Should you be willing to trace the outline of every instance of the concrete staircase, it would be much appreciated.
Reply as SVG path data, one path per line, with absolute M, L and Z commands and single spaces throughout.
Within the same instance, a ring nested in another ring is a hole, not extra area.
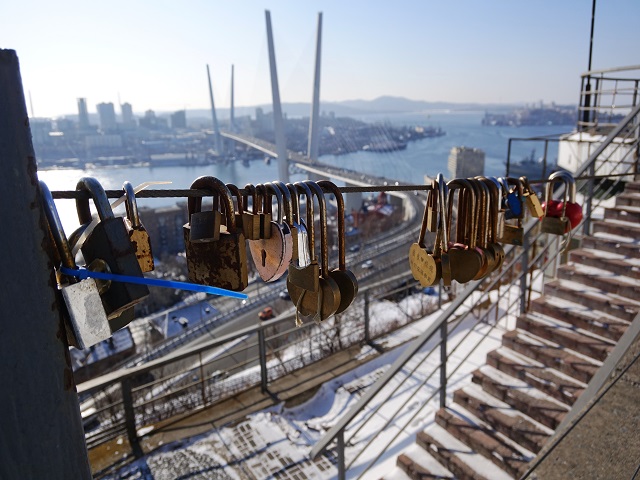
M 485 365 L 473 372 L 470 384 L 454 392 L 454 403 L 436 412 L 435 425 L 417 434 L 416 444 L 398 456 L 396 469 L 387 478 L 435 479 L 444 478 L 492 480 L 518 478 L 526 471 L 528 464 L 548 440 L 640 309 L 640 181 L 626 184 L 625 191 L 617 197 L 615 207 L 606 209 L 603 220 L 592 222 L 592 235 L 582 239 L 581 248 L 570 252 L 569 262 L 558 268 L 557 278 L 545 285 L 544 296 L 532 302 L 531 309 L 517 320 L 516 329 L 504 334 L 501 347 L 489 353 Z

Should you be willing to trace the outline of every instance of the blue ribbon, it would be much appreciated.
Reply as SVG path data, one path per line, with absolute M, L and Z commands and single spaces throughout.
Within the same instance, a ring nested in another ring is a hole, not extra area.
M 140 284 L 167 288 L 171 288 L 211 294 L 230 297 L 240 299 L 247 299 L 248 295 L 246 294 L 220 288 L 184 282 L 175 281 L 115 274 L 111 273 L 97 272 L 85 269 L 73 269 L 63 266 L 59 269 L 63 274 L 76 277 L 82 279 L 92 278 L 102 280 L 108 280 L 126 283 Z

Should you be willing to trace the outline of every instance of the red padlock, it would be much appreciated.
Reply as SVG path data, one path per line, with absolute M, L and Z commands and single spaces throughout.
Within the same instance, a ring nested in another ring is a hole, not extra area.
M 561 234 L 567 233 L 579 225 L 583 217 L 582 206 L 575 202 L 576 196 L 576 189 L 575 180 L 569 172 L 559 171 L 552 174 L 549 178 L 546 188 L 546 200 L 542 205 L 545 215 L 542 220 L 543 222 L 543 231 L 548 233 Z M 558 181 L 564 181 L 565 185 L 564 199 L 562 201 L 551 199 L 552 184 Z

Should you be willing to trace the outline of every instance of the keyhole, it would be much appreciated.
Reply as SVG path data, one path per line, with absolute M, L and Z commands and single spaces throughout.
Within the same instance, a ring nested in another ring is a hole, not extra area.
M 263 249 L 262 252 L 262 266 L 265 267 L 266 267 L 266 260 L 267 254 L 266 250 Z

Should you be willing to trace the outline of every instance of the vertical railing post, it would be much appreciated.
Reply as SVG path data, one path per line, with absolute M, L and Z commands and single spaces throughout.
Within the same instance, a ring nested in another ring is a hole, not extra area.
M 199 352 L 198 356 L 199 356 L 200 375 L 201 387 L 202 393 L 203 405 L 207 405 L 207 398 L 206 394 L 205 377 L 203 365 L 202 360 L 202 352 Z
M 268 380 L 266 360 L 266 346 L 264 326 L 260 324 L 260 328 L 258 330 L 258 336 L 259 358 L 261 377 L 261 390 L 264 394 L 268 392 Z
M 338 480 L 346 480 L 345 452 L 344 429 L 339 432 L 337 436 L 338 472 Z
M 529 270 L 529 236 L 524 234 L 523 245 L 521 251 L 521 262 L 520 289 L 520 315 L 524 314 L 527 309 L 527 297 L 528 287 L 527 283 Z
M 592 211 L 592 201 L 594 193 L 594 189 L 595 179 L 592 178 L 588 180 L 587 187 L 587 193 L 585 196 L 585 220 L 583 224 L 583 236 L 589 236 Z M 593 177 L 595 174 L 595 160 L 589 167 L 588 172 L 588 176 Z
M 448 329 L 448 324 L 445 319 L 440 326 L 440 335 L 441 339 L 440 350 L 440 408 L 444 408 L 446 405 L 447 371 L 446 367 L 447 365 L 447 351 Z
M 369 344 L 371 340 L 370 333 L 370 310 L 369 312 L 370 304 L 370 291 L 366 289 L 364 296 L 364 341 Z
M 122 380 L 121 385 L 126 429 L 128 438 L 134 457 L 139 458 L 143 456 L 143 452 L 140 445 L 136 427 L 135 414 L 133 402 L 131 382 L 130 377 L 126 377 Z
M 0 256 L 5 274 L 0 301 L 0 322 L 2 329 L 0 340 L 0 376 L 3 390 L 0 400 L 1 445 L 0 454 L 0 479 L 91 479 L 91 475 L 77 393 L 69 353 L 53 269 L 51 245 L 38 184 L 37 167 L 17 55 L 15 51 L 0 48 L 0 221 L 3 227 L 0 237 Z

